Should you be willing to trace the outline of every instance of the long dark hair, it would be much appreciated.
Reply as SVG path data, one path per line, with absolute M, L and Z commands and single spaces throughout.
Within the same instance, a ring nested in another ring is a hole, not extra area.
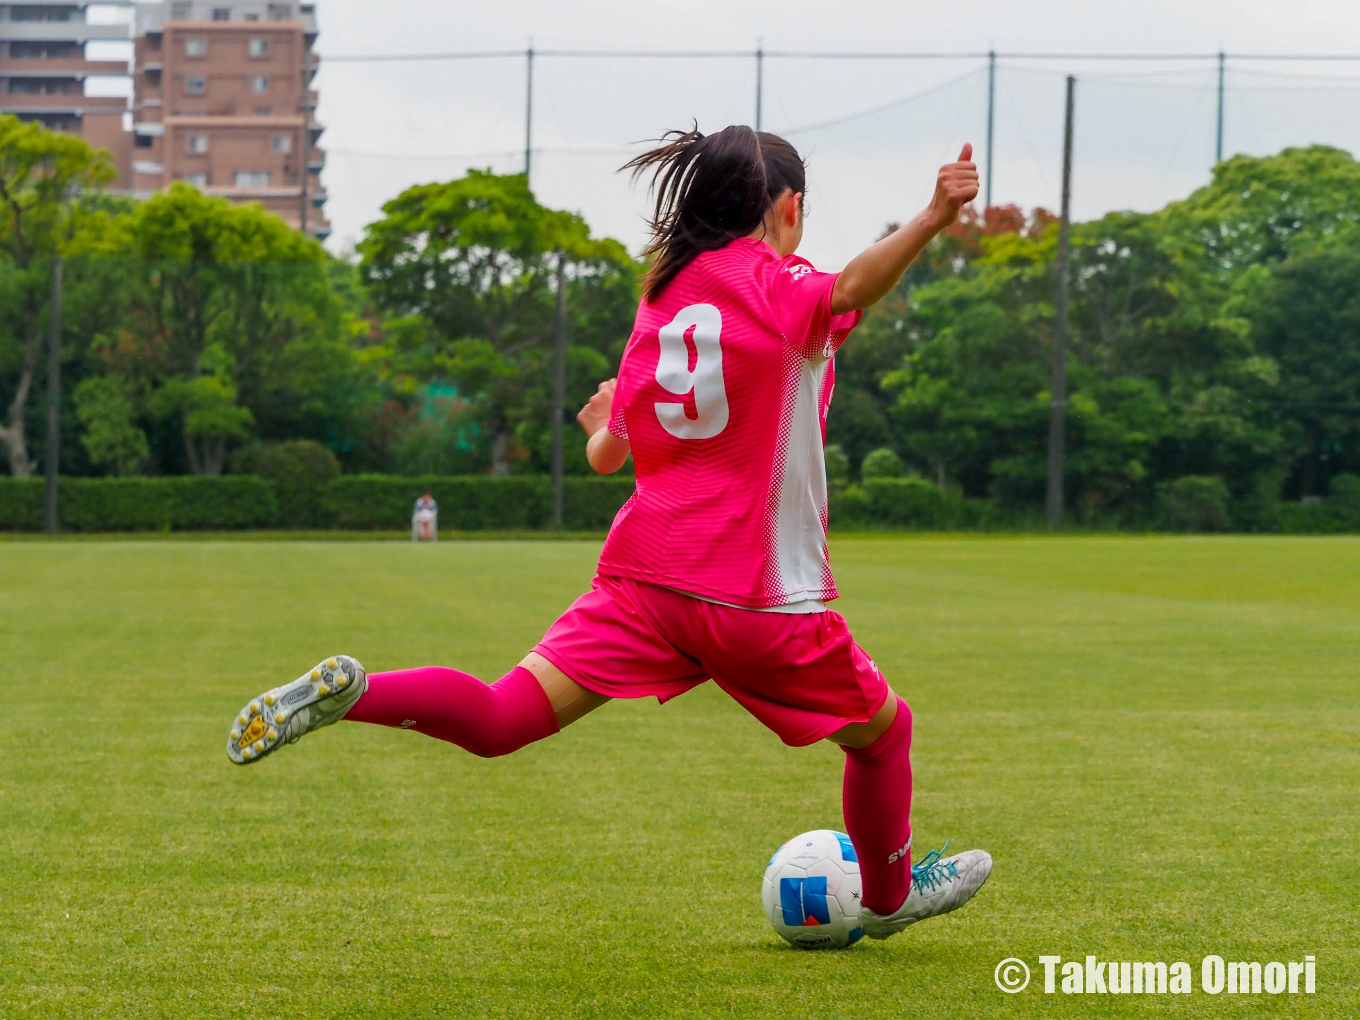
M 643 282 L 644 297 L 652 299 L 691 261 L 701 253 L 721 248 L 736 238 L 747 236 L 760 226 L 770 206 L 787 190 L 801 194 L 805 192 L 805 165 L 793 146 L 782 137 L 745 126 L 729 126 L 715 134 L 703 135 L 695 125 L 690 131 L 670 131 L 657 140 L 663 144 L 628 161 L 620 170 L 631 170 L 634 180 L 650 170 L 656 207 L 650 223 L 652 237 L 643 254 L 654 260 Z

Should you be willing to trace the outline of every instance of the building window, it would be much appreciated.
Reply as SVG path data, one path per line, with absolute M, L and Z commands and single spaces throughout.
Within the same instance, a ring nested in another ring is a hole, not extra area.
M 206 135 L 201 135 L 196 134 L 187 136 L 187 153 L 197 155 L 205 154 L 208 150 L 208 139 Z
M 268 16 L 270 21 L 281 22 L 291 20 L 291 7 L 289 4 L 277 3 L 272 3 L 268 5 Z
M 200 37 L 186 38 L 185 51 L 187 57 L 200 59 L 207 57 L 207 40 Z
M 287 134 L 274 134 L 271 139 L 271 152 L 278 154 L 287 154 L 292 152 L 292 136 Z
M 134 147 L 139 148 L 145 148 L 149 149 L 153 147 L 153 138 L 149 135 L 137 133 L 134 137 Z
M 269 108 L 256 108 L 252 111 L 254 115 L 260 117 L 267 117 L 272 116 L 272 110 Z
M 229 8 L 214 8 L 212 12 L 212 20 L 215 22 L 227 22 L 231 20 L 231 12 Z
M 268 76 L 252 76 L 250 83 L 251 91 L 257 93 L 263 93 L 268 91 Z
M 244 15 L 244 21 L 249 22 L 259 22 L 260 18 L 260 14 L 257 12 L 246 12 Z
M 186 91 L 188 95 L 203 95 L 206 91 L 206 79 L 202 76 L 192 75 L 187 77 L 186 82 Z
M 235 175 L 235 183 L 237 188 L 262 187 L 267 187 L 270 183 L 268 171 L 237 171 Z
M 208 177 L 206 173 L 191 173 L 183 175 L 181 179 L 186 183 L 191 185 L 199 189 L 205 188 L 208 183 Z
M 188 21 L 190 13 L 190 4 L 186 2 L 175 2 L 171 4 L 169 21 Z
M 249 42 L 249 53 L 252 58 L 258 59 L 268 57 L 269 53 L 269 43 L 267 39 L 261 38 L 252 38 Z

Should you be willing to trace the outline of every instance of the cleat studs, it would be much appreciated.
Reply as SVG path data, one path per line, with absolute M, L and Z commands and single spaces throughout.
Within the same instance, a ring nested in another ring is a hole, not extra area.
M 241 731 L 237 728 L 233 728 L 230 734 L 230 738 L 234 741 L 239 739 L 241 735 Z
M 251 748 L 247 747 L 242 752 L 242 757 L 246 759 L 253 757 L 253 752 Z
M 316 688 L 316 694 L 321 697 L 323 697 L 329 693 L 329 687 L 323 683 Z
M 266 695 L 263 700 L 265 705 L 270 706 L 275 705 L 276 698 L 272 695 Z
M 244 726 L 249 722 L 248 717 L 244 714 L 238 717 L 238 724 Z
M 277 729 L 271 728 L 267 733 L 267 738 L 272 744 L 277 738 Z
M 347 677 L 342 674 L 336 677 L 336 683 L 339 688 L 345 687 L 349 681 Z
M 248 707 L 249 711 L 253 715 L 260 713 L 260 706 L 258 702 L 252 701 Z
M 279 711 L 275 716 L 275 722 L 281 724 L 286 721 L 288 714 L 286 711 Z
M 310 679 L 315 681 L 321 677 L 321 673 L 319 669 L 314 669 L 310 672 L 309 677 Z
M 252 746 L 256 752 L 261 752 L 265 749 L 262 741 L 256 741 Z
M 334 670 L 338 667 L 338 662 L 336 658 L 331 658 L 326 661 L 326 665 L 328 669 Z

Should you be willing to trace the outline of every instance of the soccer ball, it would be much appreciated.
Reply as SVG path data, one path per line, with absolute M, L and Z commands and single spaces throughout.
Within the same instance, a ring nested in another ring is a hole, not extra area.
M 847 834 L 831 830 L 815 830 L 794 837 L 776 851 L 766 869 L 763 882 L 763 904 L 766 915 L 777 932 L 796 947 L 814 949 L 847 947 L 864 936 L 859 921 L 861 889 L 861 879 L 855 850 Z

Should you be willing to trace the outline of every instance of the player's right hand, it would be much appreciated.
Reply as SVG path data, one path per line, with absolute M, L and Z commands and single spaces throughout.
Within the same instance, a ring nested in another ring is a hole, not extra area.
M 596 392 L 575 417 L 588 436 L 593 436 L 602 428 L 607 427 L 611 414 L 613 396 L 617 382 L 616 377 L 600 382 Z
M 976 165 L 972 160 L 972 147 L 970 143 L 964 143 L 958 161 L 941 167 L 937 176 L 935 191 L 930 206 L 932 218 L 940 229 L 955 222 L 962 207 L 975 199 L 979 192 L 979 177 Z

